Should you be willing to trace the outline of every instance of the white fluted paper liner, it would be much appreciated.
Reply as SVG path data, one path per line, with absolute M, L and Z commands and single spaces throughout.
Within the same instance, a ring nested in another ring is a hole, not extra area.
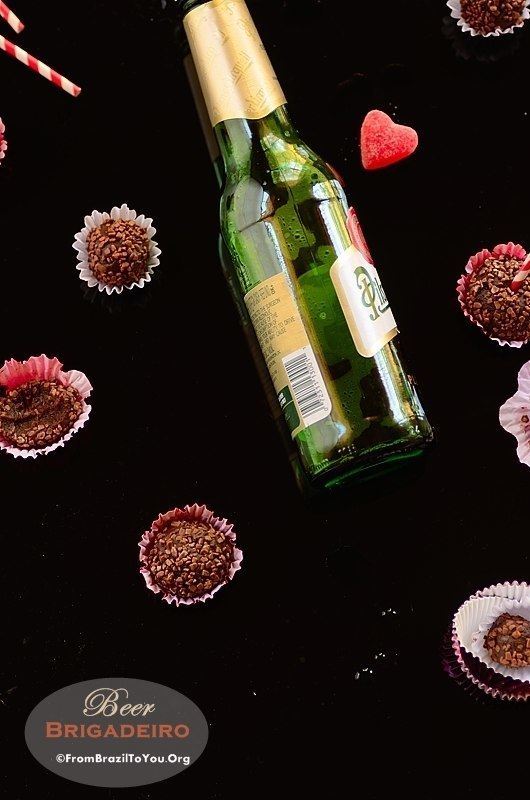
M 522 21 L 516 25 L 510 27 L 506 29 L 502 29 L 498 28 L 494 31 L 485 34 L 481 34 L 470 26 L 462 17 L 461 0 L 448 0 L 447 5 L 451 11 L 451 17 L 456 20 L 458 25 L 464 33 L 469 33 L 472 37 L 481 36 L 484 38 L 495 37 L 506 34 L 513 34 L 517 28 L 521 28 L 530 17 L 530 0 L 526 1 L 522 14 Z
M 503 428 L 517 439 L 518 445 L 517 452 L 520 462 L 530 466 L 530 360 L 522 368 L 518 377 L 518 390 L 515 395 L 506 402 L 500 409 L 500 421 Z
M 91 288 L 98 287 L 99 292 L 106 292 L 109 296 L 113 293 L 121 294 L 124 289 L 143 288 L 145 284 L 151 281 L 154 270 L 160 263 L 159 258 L 161 251 L 153 237 L 156 233 L 156 228 L 153 227 L 153 220 L 142 215 L 137 215 L 135 210 L 124 204 L 120 207 L 113 207 L 110 213 L 106 212 L 93 211 L 91 215 L 87 215 L 84 220 L 85 226 L 75 237 L 73 247 L 77 252 L 79 277 Z M 114 220 L 133 221 L 145 229 L 149 242 L 149 255 L 146 274 L 137 281 L 125 286 L 109 286 L 99 280 L 90 269 L 87 248 L 87 239 L 90 231 L 111 219 Z
M 75 433 L 83 427 L 89 418 L 91 407 L 86 401 L 92 392 L 92 387 L 86 375 L 77 370 L 62 371 L 63 364 L 56 358 L 49 358 L 43 354 L 39 356 L 30 358 L 26 361 L 21 362 L 14 359 L 5 362 L 0 372 L 0 385 L 10 389 L 14 389 L 28 382 L 38 380 L 56 381 L 65 386 L 72 386 L 80 393 L 83 403 L 83 411 L 72 427 L 60 440 L 44 448 L 21 449 L 11 446 L 0 438 L 0 449 L 16 457 L 26 459 L 48 454 L 60 447 L 70 440 Z
M 0 117 L 0 162 L 4 157 L 8 146 L 6 141 L 4 137 L 5 130 L 5 126 Z
M 199 602 L 203 603 L 212 598 L 221 588 L 229 583 L 240 569 L 243 559 L 243 553 L 236 545 L 236 535 L 233 529 L 233 525 L 228 523 L 227 519 L 218 518 L 204 505 L 186 505 L 183 509 L 178 508 L 164 514 L 160 514 L 156 521 L 152 525 L 149 531 L 145 532 L 139 544 L 140 552 L 141 573 L 145 580 L 147 587 L 156 594 L 163 594 L 163 599 L 169 604 L 173 603 L 177 606 L 182 605 L 193 605 Z M 211 525 L 216 530 L 224 534 L 234 544 L 233 561 L 229 573 L 228 580 L 200 597 L 189 599 L 182 599 L 172 594 L 169 594 L 156 584 L 147 565 L 147 555 L 155 540 L 158 532 L 169 522 L 182 519 L 201 521 Z
M 530 668 L 512 669 L 493 662 L 484 646 L 484 638 L 494 622 L 504 612 L 530 619 L 530 586 L 526 583 L 514 582 L 494 585 L 475 594 L 461 606 L 453 620 L 453 648 L 463 671 L 472 682 L 488 694 L 506 699 L 516 699 L 523 700 L 530 698 Z M 478 678 L 468 667 L 462 657 L 462 649 L 474 656 L 486 667 L 507 680 L 502 688 L 495 688 Z M 523 696 L 519 691 L 512 696 L 509 689 L 511 681 L 518 681 L 517 687 L 528 684 L 528 692 Z

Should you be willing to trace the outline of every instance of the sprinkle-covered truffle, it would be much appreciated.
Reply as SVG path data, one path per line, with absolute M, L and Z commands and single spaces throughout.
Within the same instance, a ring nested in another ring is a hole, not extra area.
M 489 336 L 512 342 L 527 342 L 530 338 L 530 278 L 515 292 L 511 287 L 514 279 L 520 272 L 523 260 L 512 255 L 493 254 L 486 258 L 481 266 L 473 271 L 468 280 L 465 301 L 465 305 L 472 319 L 481 325 Z
M 483 35 L 497 31 L 504 31 L 523 22 L 523 13 L 525 6 L 525 0 L 461 0 L 461 17 L 477 33 Z
M 4 390 L 4 394 L 0 397 L 0 435 L 7 444 L 21 449 L 44 448 L 60 440 L 72 427 L 80 417 L 83 411 L 83 401 L 79 392 L 72 386 L 64 386 L 60 383 L 52 380 L 35 380 L 10 390 Z
M 512 668 L 521 668 L 530 667 L 530 621 L 520 616 L 515 616 L 505 613 L 496 620 L 485 637 L 484 645 L 492 660 L 502 666 Z
M 87 251 L 89 267 L 97 280 L 108 286 L 129 286 L 148 274 L 148 265 L 150 253 L 148 237 L 145 228 L 133 220 L 111 219 L 90 231 L 87 238 Z
M 229 581 L 230 570 L 234 557 L 234 542 L 222 532 L 215 529 L 211 523 L 198 520 L 179 519 L 167 522 L 157 533 L 147 554 L 145 563 L 151 574 L 152 581 L 165 593 L 183 600 L 196 600 Z

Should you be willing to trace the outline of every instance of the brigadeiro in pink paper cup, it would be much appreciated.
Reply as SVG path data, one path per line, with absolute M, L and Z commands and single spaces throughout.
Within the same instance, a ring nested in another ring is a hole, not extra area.
M 15 457 L 32 458 L 49 453 L 64 445 L 79 430 L 84 426 L 89 417 L 91 408 L 86 402 L 93 388 L 85 375 L 77 370 L 63 371 L 61 361 L 42 355 L 22 362 L 12 359 L 5 362 L 0 372 L 0 448 Z
M 465 272 L 457 282 L 457 293 L 459 302 L 464 314 L 490 338 L 501 345 L 520 347 L 530 341 L 530 276 L 530 267 L 527 263 L 527 252 L 521 245 L 510 243 L 497 245 L 492 251 L 485 249 L 470 258 L 466 266 Z
M 462 672 L 473 685 L 494 698 L 516 701 L 527 701 L 530 697 L 530 587 L 527 583 L 509 582 L 492 586 L 476 593 L 460 607 L 453 620 L 452 645 L 455 656 Z
M 139 542 L 141 571 L 148 587 L 156 594 L 162 594 L 165 601 L 177 605 L 191 605 L 211 599 L 217 591 L 229 582 L 240 569 L 243 558 L 241 550 L 237 548 L 233 525 L 217 517 L 203 505 L 193 505 L 175 509 L 159 516 Z
M 7 142 L 4 135 L 5 133 L 5 126 L 0 117 L 0 162 L 4 158 L 7 150 Z
M 479 0 L 448 0 L 447 4 L 451 11 L 451 16 L 456 19 L 459 27 L 472 36 L 493 37 L 513 33 L 517 28 L 521 28 L 530 16 L 529 6 L 530 0 Z
M 154 270 L 159 264 L 160 249 L 153 238 L 156 233 L 152 219 L 136 213 L 124 203 L 120 208 L 114 206 L 110 213 L 95 211 L 84 219 L 85 227 L 76 235 L 73 246 L 77 253 L 79 277 L 91 288 L 97 287 L 100 292 L 121 294 L 124 289 L 143 288 L 145 284 L 151 281 Z
M 503 428 L 517 439 L 518 445 L 517 453 L 521 463 L 530 466 L 530 360 L 522 368 L 518 377 L 518 390 L 515 395 L 506 402 L 500 409 L 500 421 Z

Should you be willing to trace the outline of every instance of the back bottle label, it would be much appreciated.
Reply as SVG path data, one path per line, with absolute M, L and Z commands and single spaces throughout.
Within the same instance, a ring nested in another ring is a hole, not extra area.
M 286 277 L 282 272 L 261 282 L 245 296 L 245 302 L 287 422 L 294 438 L 302 430 L 328 417 L 332 409 L 332 404 L 319 366 Z
M 353 245 L 340 256 L 332 267 L 330 273 L 331 278 L 356 348 L 361 356 L 369 358 L 375 355 L 398 334 L 397 325 L 382 286 L 376 269 L 356 247 Z
M 188 12 L 184 22 L 187 35 L 211 121 L 214 127 L 220 122 L 232 119 L 261 119 L 287 102 L 248 9 L 243 0 L 212 0 Z

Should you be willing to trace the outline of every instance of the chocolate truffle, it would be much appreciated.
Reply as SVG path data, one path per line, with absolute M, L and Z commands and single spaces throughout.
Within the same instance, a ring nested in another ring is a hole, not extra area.
M 0 397 L 0 436 L 8 445 L 22 449 L 44 448 L 59 441 L 72 427 L 82 414 L 83 408 L 83 401 L 79 392 L 73 386 L 64 386 L 58 382 L 45 380 L 28 382 L 14 389 L 8 390 Z
M 515 616 L 505 613 L 496 620 L 485 637 L 484 645 L 493 661 L 503 666 L 511 668 L 522 668 L 530 666 L 530 621 L 520 616 Z
M 226 534 L 215 529 L 209 522 L 183 519 L 169 521 L 158 530 L 155 537 L 146 554 L 145 565 L 151 574 L 152 582 L 167 594 L 182 600 L 196 600 L 228 582 L 234 555 L 234 543 Z
M 525 5 L 525 0 L 461 0 L 461 16 L 464 21 L 479 34 L 484 35 L 499 30 L 503 31 L 521 23 L 523 19 L 523 13 Z
M 520 272 L 523 261 L 509 255 L 492 255 L 485 259 L 484 263 L 471 274 L 469 278 L 465 303 L 469 313 L 475 321 L 481 325 L 489 336 L 510 342 L 527 342 L 530 338 L 530 278 L 516 291 L 512 291 L 511 285 L 516 275 Z
M 90 231 L 87 238 L 87 248 L 88 264 L 95 277 L 102 283 L 108 286 L 127 286 L 132 285 L 148 273 L 149 249 L 149 240 L 145 229 L 134 221 L 120 219 L 116 220 L 111 219 Z

